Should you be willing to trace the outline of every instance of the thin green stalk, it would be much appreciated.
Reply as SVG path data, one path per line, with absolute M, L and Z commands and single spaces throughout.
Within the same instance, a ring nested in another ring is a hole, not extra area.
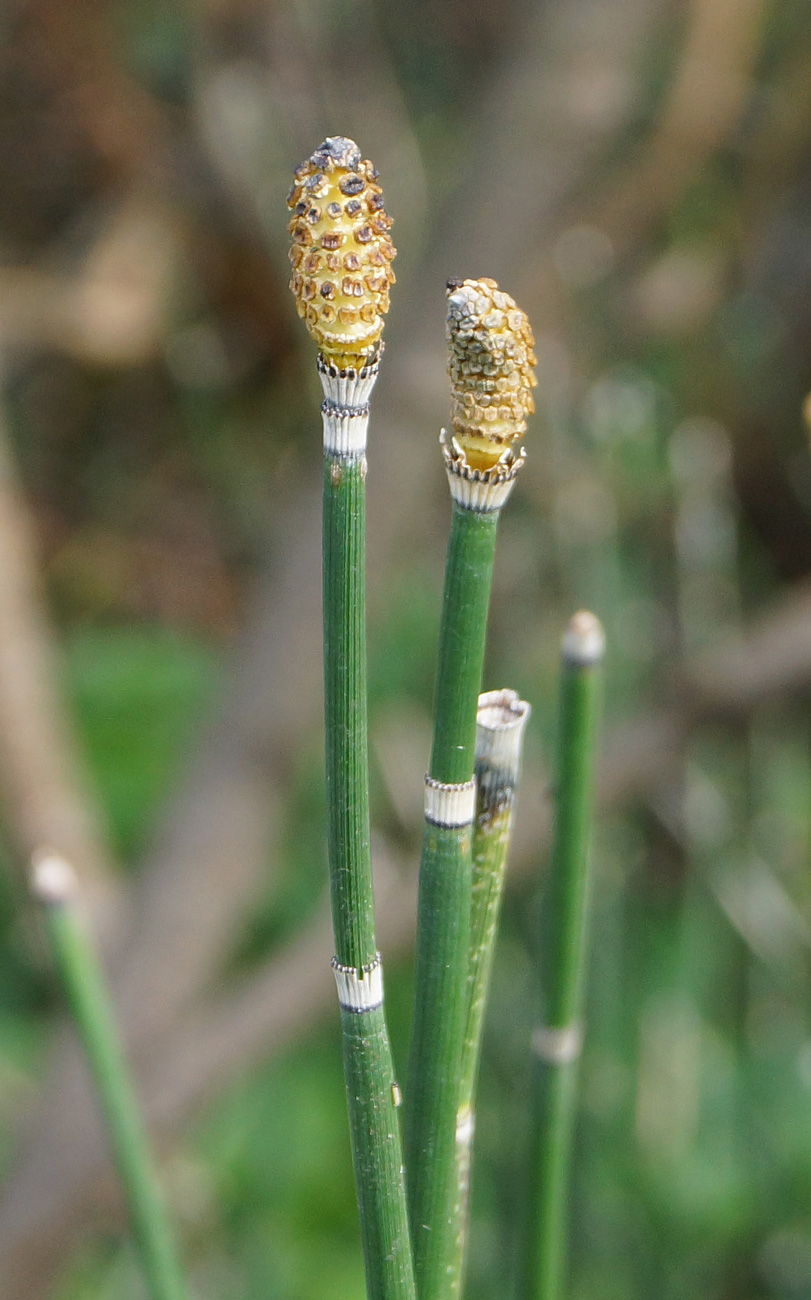
M 414 1008 L 406 1103 L 406 1146 L 409 1204 L 419 1300 L 439 1300 L 452 1290 L 453 1268 L 458 1261 L 456 1132 L 463 1045 L 466 1031 L 472 877 L 471 851 L 475 793 L 473 777 L 477 700 L 481 683 L 488 607 L 499 510 L 473 510 L 454 503 L 443 598 L 431 763 L 426 788 L 426 821 L 420 870 Z
M 331 136 L 296 170 L 288 204 L 292 212 L 291 286 L 301 316 L 319 349 L 318 368 L 324 394 L 323 577 L 325 714 L 329 868 L 335 951 L 333 962 L 341 1011 L 350 1130 L 369 1300 L 415 1300 L 400 1128 L 396 1110 L 399 1100 L 383 1009 L 382 969 L 375 939 L 369 824 L 365 590 L 365 488 L 368 403 L 377 375 L 384 315 L 388 310 L 394 250 L 377 171 L 350 138 Z
M 500 690 L 478 696 L 475 775 L 477 784 L 476 818 L 473 831 L 471 925 L 466 1022 L 460 1073 L 460 1091 L 456 1130 L 457 1184 L 455 1258 L 452 1276 L 451 1294 L 461 1293 L 468 1231 L 471 1159 L 475 1124 L 475 1096 L 485 1012 L 491 975 L 520 764 L 523 736 L 531 708 L 514 691 Z
M 547 1019 L 534 1035 L 533 1087 L 533 1131 L 530 1150 L 531 1167 L 524 1300 L 560 1300 L 566 1259 L 567 1209 L 579 1055 L 582 1043 L 582 999 L 585 969 L 588 874 L 597 729 L 600 707 L 604 635 L 596 617 L 582 611 L 573 618 L 564 637 L 558 749 L 557 817 L 544 927 L 543 969 Z
M 184 1300 L 187 1292 L 175 1254 L 166 1209 L 155 1177 L 138 1108 L 101 969 L 75 904 L 76 882 L 70 865 L 54 855 L 43 855 L 33 867 L 33 889 L 42 905 L 56 963 L 99 1096 L 112 1152 L 125 1192 L 131 1225 L 151 1300 Z
M 444 585 L 436 686 L 433 741 L 429 773 L 433 779 L 446 784 L 464 783 L 472 779 L 474 766 L 477 705 L 482 673 L 491 582 L 500 509 L 486 512 L 467 509 L 454 502 Z
M 324 408 L 325 464 L 323 495 L 323 570 L 324 658 L 328 850 L 335 951 L 334 965 L 341 1008 L 345 1073 L 356 1184 L 369 1300 L 415 1300 L 398 1108 L 399 1098 L 383 1009 L 382 971 L 375 936 L 369 825 L 365 579 L 365 400 L 372 382 L 364 368 L 354 386 L 327 364 L 319 365 L 327 399 Z
M 533 409 L 533 337 L 526 314 L 490 279 L 448 281 L 447 331 L 453 436 L 441 435 L 453 506 L 442 606 L 431 760 L 426 784 L 425 825 L 419 884 L 414 1006 L 406 1111 L 406 1140 L 409 1206 L 419 1300 L 441 1300 L 459 1290 L 459 1188 L 456 1141 L 463 1050 L 467 1021 L 472 879 L 472 829 L 475 811 L 474 753 L 477 703 L 481 683 L 488 609 L 498 520 L 524 456 L 514 446 L 526 430 L 526 417 Z

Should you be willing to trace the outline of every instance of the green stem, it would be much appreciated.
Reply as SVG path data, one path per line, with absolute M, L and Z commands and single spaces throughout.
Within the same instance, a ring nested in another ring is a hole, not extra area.
M 440 1300 L 459 1284 L 453 1273 L 458 1263 L 456 1130 L 462 1056 L 466 1028 L 472 874 L 471 853 L 475 790 L 473 778 L 477 701 L 481 683 L 489 599 L 499 511 L 466 509 L 454 501 L 443 597 L 431 762 L 426 789 L 426 820 L 420 871 L 414 1008 L 406 1109 L 406 1140 L 409 1204 L 419 1300 Z
M 452 1295 L 461 1293 L 468 1232 L 472 1148 L 475 1125 L 475 1097 L 485 1013 L 491 976 L 520 765 L 523 736 L 531 708 L 514 691 L 502 690 L 480 695 L 477 717 L 476 762 L 477 799 L 472 854 L 473 874 L 467 1010 L 460 1076 L 460 1089 L 456 1133 L 457 1184 L 455 1258 L 452 1279 Z
M 359 969 L 376 961 L 376 949 L 370 848 L 366 676 L 365 583 L 365 486 L 361 462 L 340 463 L 328 457 L 325 467 L 323 507 L 325 743 L 329 863 L 332 912 L 337 958 L 342 965 Z
M 106 985 L 94 949 L 73 901 L 76 881 L 68 864 L 52 855 L 40 859 L 34 870 L 34 890 L 41 902 L 56 963 L 98 1093 L 115 1162 L 124 1188 L 132 1228 L 151 1300 L 183 1300 L 187 1293 L 174 1250 L 167 1215 L 153 1169 L 135 1095 L 120 1042 Z
M 474 769 L 477 703 L 481 684 L 491 583 L 500 511 L 480 512 L 462 508 L 454 503 L 445 575 L 435 697 L 433 741 L 429 773 L 432 778 L 443 783 L 465 783 L 472 778 Z
M 375 939 L 369 821 L 365 603 L 365 459 L 355 427 L 365 430 L 365 409 L 348 405 L 344 377 L 339 414 L 330 409 L 330 371 L 321 367 L 325 393 L 325 467 L 323 497 L 323 575 L 326 766 L 330 884 L 336 959 L 334 963 L 341 1007 L 345 1074 L 355 1175 L 369 1300 L 415 1300 L 400 1129 L 397 1111 L 399 1097 L 383 1009 L 382 972 Z M 338 449 L 336 430 L 353 436 Z
M 559 724 L 557 818 L 546 909 L 543 971 L 546 996 L 546 1023 L 535 1033 L 532 1089 L 533 1103 L 529 1211 L 524 1300 L 560 1300 L 566 1259 L 567 1211 L 579 1055 L 582 1041 L 581 1012 L 585 968 L 588 873 L 597 726 L 599 720 L 604 639 L 600 624 L 593 615 L 582 612 L 572 619 L 565 637 Z

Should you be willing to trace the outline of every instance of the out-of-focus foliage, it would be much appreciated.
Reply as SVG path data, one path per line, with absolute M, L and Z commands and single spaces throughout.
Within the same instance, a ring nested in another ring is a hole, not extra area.
M 279 513 L 318 474 L 318 398 L 286 287 L 284 197 L 292 167 L 328 133 L 352 133 L 381 170 L 400 254 L 380 396 L 372 416 L 370 660 L 376 826 L 413 861 L 425 764 L 446 511 L 438 453 L 399 513 L 397 480 L 448 417 L 442 370 L 443 278 L 494 274 L 530 315 L 539 345 L 538 415 L 527 436 L 528 462 L 501 528 L 486 686 L 512 685 L 534 704 L 526 776 L 484 1056 L 471 1241 L 470 1300 L 506 1295 L 521 1217 L 528 1036 L 537 1013 L 532 969 L 560 628 L 577 605 L 594 607 L 608 629 L 608 726 L 656 714 L 668 702 L 675 665 L 732 637 L 770 600 L 801 591 L 811 569 L 811 469 L 799 411 L 811 377 L 811 21 L 806 0 L 638 0 L 517 4 L 217 0 L 185 9 L 144 0 L 18 0 L 0 19 L 0 343 L 10 440 L 34 521 L 51 613 L 62 637 L 64 682 L 118 852 L 132 881 L 196 739 L 255 591 L 268 572 L 285 591 L 312 517 Z M 796 1300 L 811 1293 L 811 729 L 807 672 L 800 685 L 734 717 L 697 720 L 649 785 L 612 804 L 596 835 L 592 966 L 573 1210 L 572 1300 Z M 363 1294 L 336 1023 L 328 1021 L 284 1053 L 250 1067 L 170 1142 L 163 1171 L 200 1300 L 360 1300 Z M 324 879 L 319 721 L 311 707 L 300 746 L 274 774 L 279 802 L 267 875 L 205 992 L 229 990 L 319 912 Z M 14 867 L 13 834 L 5 832 L 0 891 L 0 1154 L 11 1171 L 16 1126 L 40 1075 L 58 1002 Z M 71 1259 L 53 1300 L 136 1300 L 139 1284 L 128 1251 L 108 1234 Z M 396 1056 L 404 1063 L 410 995 L 408 963 L 390 963 L 386 981 Z M 437 266 L 431 249 L 478 206 L 491 216 Z M 510 160 L 509 184 L 481 150 L 510 103 L 517 103 L 495 147 Z M 374 425 L 407 427 L 392 460 L 375 458 Z M 320 635 L 312 617 L 288 631 L 302 646 Z M 486 246 L 495 264 L 470 266 Z

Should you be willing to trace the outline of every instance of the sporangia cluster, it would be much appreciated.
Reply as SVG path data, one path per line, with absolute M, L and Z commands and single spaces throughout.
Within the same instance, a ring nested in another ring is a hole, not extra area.
M 300 314 L 323 356 L 340 367 L 357 368 L 374 359 L 379 350 L 384 316 L 389 307 L 389 288 L 395 279 L 391 264 L 396 252 L 389 233 L 392 221 L 385 210 L 383 192 L 377 183 L 378 173 L 370 161 L 363 159 L 354 141 L 341 136 L 328 138 L 298 170 L 287 203 L 294 213 L 289 229 L 294 242 L 289 254 L 293 269 L 291 284 Z
M 495 280 L 484 278 L 448 281 L 447 337 L 449 344 L 448 371 L 451 383 L 453 432 L 456 440 L 471 468 L 485 471 L 493 468 L 525 433 L 528 415 L 535 409 L 531 390 L 537 383 L 533 368 L 536 363 L 533 334 L 528 318 L 509 295 L 500 291 Z

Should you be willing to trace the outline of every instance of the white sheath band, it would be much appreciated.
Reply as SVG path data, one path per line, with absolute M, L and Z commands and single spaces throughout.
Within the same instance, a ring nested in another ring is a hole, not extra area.
M 446 465 L 451 496 L 454 502 L 462 508 L 478 513 L 492 513 L 502 508 L 509 496 L 515 481 L 513 477 L 488 482 L 476 470 L 462 474 L 456 469 Z
M 532 1035 L 532 1048 L 535 1055 L 545 1062 L 552 1065 L 564 1065 L 575 1061 L 581 1054 L 583 1043 L 583 1025 L 578 1022 L 568 1026 L 557 1028 L 546 1026 L 537 1026 Z
M 457 1120 L 455 1134 L 455 1140 L 458 1145 L 471 1145 L 473 1140 L 475 1127 L 475 1116 L 472 1108 L 468 1105 L 463 1105 L 457 1113 Z
M 530 715 L 530 704 L 520 699 L 516 691 L 506 689 L 483 693 L 478 697 L 476 747 L 476 763 L 517 778 L 521 754 L 524 729 Z
M 587 611 L 581 611 L 573 616 L 564 634 L 562 642 L 562 656 L 571 665 L 585 667 L 598 663 L 603 659 L 605 651 L 605 633 L 599 620 Z
M 476 784 L 474 780 L 461 784 L 445 784 L 426 776 L 425 781 L 425 819 L 434 824 L 447 827 L 459 827 L 472 823 L 475 817 L 476 797 Z
M 358 459 L 364 455 L 366 447 L 369 418 L 368 407 L 362 409 L 333 406 L 325 402 L 322 407 L 324 450 L 327 455 L 343 457 L 349 459 Z
M 64 904 L 73 900 L 78 892 L 78 881 L 72 866 L 55 851 L 43 850 L 34 855 L 31 871 L 31 888 L 35 897 L 44 904 Z
M 517 473 L 524 461 L 523 451 L 508 464 L 503 464 L 486 471 L 475 470 L 470 468 L 460 447 L 443 429 L 439 435 L 452 499 L 461 508 L 480 513 L 491 513 L 501 509 L 511 492 Z
M 379 365 L 376 361 L 358 370 L 340 370 L 319 355 L 318 362 L 318 372 L 325 398 L 331 403 L 340 407 L 365 407 L 368 403 L 378 375 Z
M 381 958 L 378 953 L 375 962 L 361 968 L 360 975 L 357 968 L 343 966 L 334 957 L 331 962 L 335 976 L 340 1006 L 345 1010 L 359 1013 L 375 1009 L 383 1004 L 383 979 Z

